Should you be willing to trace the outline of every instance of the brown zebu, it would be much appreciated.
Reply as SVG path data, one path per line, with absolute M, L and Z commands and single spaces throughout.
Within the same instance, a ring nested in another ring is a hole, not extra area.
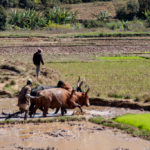
M 46 115 L 48 111 L 48 108 L 52 108 L 52 109 L 56 108 L 60 108 L 64 109 L 69 108 L 67 109 L 72 109 L 76 107 L 79 107 L 82 113 L 82 109 L 81 106 L 86 105 L 84 106 L 89 106 L 89 100 L 88 93 L 90 89 L 88 88 L 89 89 L 85 92 L 78 92 L 74 90 L 73 91 L 71 85 L 69 89 L 59 88 L 46 89 L 38 92 L 38 96 L 36 98 L 36 106 L 34 110 L 33 109 L 33 114 L 38 108 L 42 107 L 44 108 L 43 115 L 43 116 L 47 116 Z M 62 115 L 64 115 L 64 111 L 62 111 Z
M 31 92 L 31 96 L 37 96 L 37 93 L 42 90 L 54 88 L 63 88 L 67 90 L 72 91 L 72 87 L 67 83 L 64 82 L 60 80 L 59 82 L 58 80 L 57 86 L 38 86 L 32 89 Z M 31 104 L 29 110 L 30 117 L 32 117 L 33 110 L 36 104 L 36 99 L 34 98 L 32 99 L 31 97 Z M 81 86 L 83 85 L 84 81 L 82 80 L 80 80 L 80 75 L 77 82 L 77 85 L 75 89 L 76 91 L 81 92 L 82 92 Z M 57 108 L 54 114 L 57 114 L 59 110 L 59 108 Z M 67 113 L 67 111 L 68 110 L 64 109 L 60 111 L 64 111 L 64 113 Z M 43 108 L 41 107 L 42 108 L 38 108 L 43 111 Z

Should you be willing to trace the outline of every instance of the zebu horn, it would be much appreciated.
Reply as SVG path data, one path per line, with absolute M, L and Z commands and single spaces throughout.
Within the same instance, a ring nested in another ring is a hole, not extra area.
M 78 87 L 82 88 L 80 87 L 83 85 L 84 81 L 81 81 Z
M 85 91 L 85 89 L 89 86 L 85 85 L 83 91 L 84 93 Z
M 86 92 L 87 95 L 90 90 L 90 87 L 88 85 L 88 88 Z
M 80 77 L 80 75 L 77 82 L 77 87 L 79 87 Z

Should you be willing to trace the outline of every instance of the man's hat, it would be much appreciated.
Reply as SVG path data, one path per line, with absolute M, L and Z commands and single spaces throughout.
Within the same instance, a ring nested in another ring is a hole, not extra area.
M 44 51 L 40 48 L 38 48 L 38 52 L 42 53 L 40 52 Z
M 27 82 L 28 86 L 30 84 L 32 84 L 32 79 L 28 79 Z

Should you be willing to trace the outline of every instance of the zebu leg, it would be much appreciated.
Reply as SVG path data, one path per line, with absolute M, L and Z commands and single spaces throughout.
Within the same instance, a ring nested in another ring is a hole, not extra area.
M 60 108 L 56 108 L 56 110 L 55 110 L 54 114 L 57 114 Z
M 48 109 L 47 105 L 45 108 L 44 106 L 43 116 L 46 117 L 47 115 Z
M 75 102 L 71 102 L 74 107 L 78 107 L 80 110 L 82 114 L 83 111 L 81 107 L 81 105 L 79 105 L 79 104 Z
M 62 116 L 67 113 L 67 110 L 65 108 L 61 108 L 61 114 Z
M 29 113 L 31 119 L 32 117 L 32 116 L 35 105 L 36 104 L 32 103 L 31 104 L 29 108 Z
M 27 120 L 28 114 L 29 111 L 27 110 L 25 110 L 25 113 L 24 120 Z

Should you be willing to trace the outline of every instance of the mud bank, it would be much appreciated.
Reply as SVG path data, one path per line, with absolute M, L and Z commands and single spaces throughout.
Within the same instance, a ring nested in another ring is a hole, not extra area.
M 117 107 L 128 108 L 133 109 L 137 109 L 141 110 L 150 111 L 150 105 L 144 104 L 146 105 L 134 102 L 131 100 L 125 100 L 121 99 L 121 100 L 112 99 L 96 98 L 90 98 L 90 103 L 91 105 L 102 106 Z

